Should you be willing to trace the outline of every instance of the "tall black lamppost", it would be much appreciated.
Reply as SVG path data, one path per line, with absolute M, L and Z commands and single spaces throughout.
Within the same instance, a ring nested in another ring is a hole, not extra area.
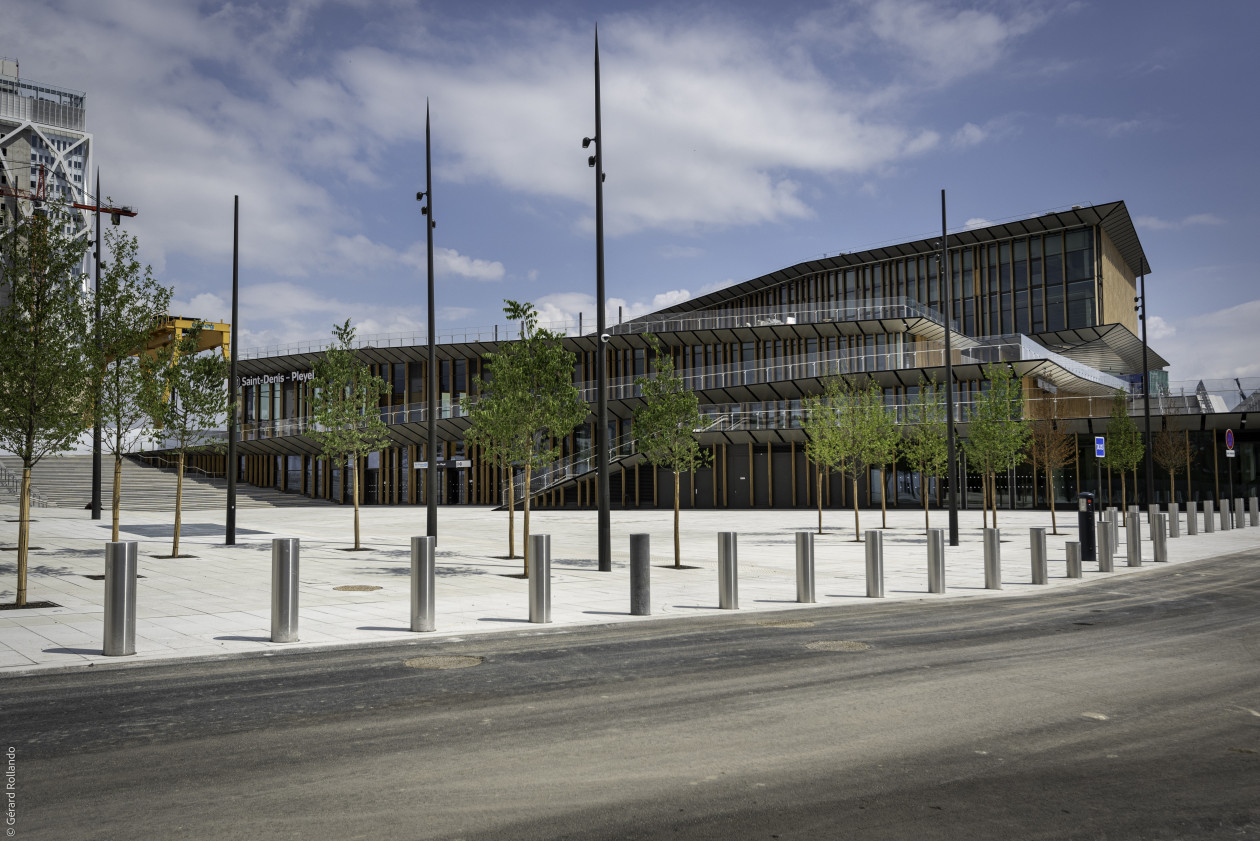
M 437 538 L 437 435 L 436 431 L 437 391 L 436 353 L 434 299 L 434 254 L 433 231 L 436 225 L 433 217 L 431 188 L 431 145 L 429 107 L 426 99 L 426 190 L 416 194 L 417 201 L 428 201 L 420 210 L 426 219 L 427 249 L 427 462 L 425 490 L 427 509 L 426 536 Z
M 946 193 L 942 188 L 941 195 L 942 229 L 939 278 L 943 281 L 945 292 L 943 298 L 946 302 L 944 318 L 945 336 L 944 348 L 945 361 L 947 430 L 947 461 L 949 545 L 959 546 L 958 503 L 957 493 L 958 479 L 958 470 L 956 450 L 951 343 L 952 279 L 948 260 L 946 210 Z
M 227 462 L 226 467 L 227 491 L 225 545 L 235 545 L 236 539 L 237 465 L 237 448 L 241 390 L 237 378 L 237 367 L 239 336 L 238 279 L 239 232 L 239 194 L 234 197 L 231 323 L 229 337 L 230 359 L 229 382 L 231 397 L 229 406 Z
M 599 342 L 596 353 L 597 401 L 596 457 L 597 461 L 598 533 L 598 570 L 611 571 L 611 547 L 608 416 L 606 373 L 606 351 L 604 344 L 606 340 L 603 223 L 603 185 L 602 140 L 598 32 L 596 26 L 594 62 L 595 100 L 595 135 L 583 139 L 583 149 L 595 143 L 595 154 L 588 157 L 588 165 L 595 169 L 596 211 L 597 313 L 597 334 Z
M 1142 382 L 1143 386 L 1145 429 L 1144 464 L 1147 505 L 1155 503 L 1153 476 L 1150 401 L 1150 377 L 1149 373 L 1145 289 L 1145 275 L 1142 273 L 1140 281 L 1140 294 L 1135 299 L 1136 308 L 1139 312 L 1139 319 L 1142 328 L 1143 362 Z
M 94 413 L 92 463 L 91 520 L 101 520 L 102 443 L 101 404 L 101 381 L 98 379 L 94 397 Z M 101 315 L 100 284 L 102 257 L 102 244 L 100 202 L 100 181 L 98 168 L 96 179 L 96 193 L 94 202 L 95 250 L 94 299 L 94 314 L 93 331 L 98 355 L 101 348 L 100 325 Z

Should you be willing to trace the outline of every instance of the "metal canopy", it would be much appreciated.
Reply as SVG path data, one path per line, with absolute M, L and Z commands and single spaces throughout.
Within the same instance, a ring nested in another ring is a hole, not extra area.
M 1056 353 L 1100 371 L 1133 374 L 1142 374 L 1142 341 L 1126 327 L 1118 324 L 1041 333 L 1030 337 L 1039 344 Z M 1152 349 L 1147 348 L 1148 360 L 1152 370 L 1169 367 L 1169 362 Z

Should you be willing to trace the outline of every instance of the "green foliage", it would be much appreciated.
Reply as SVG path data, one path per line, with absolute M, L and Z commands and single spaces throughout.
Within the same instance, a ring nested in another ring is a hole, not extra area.
M 674 473 L 674 532 L 675 566 L 681 566 L 679 542 L 679 474 L 707 466 L 709 454 L 701 449 L 694 432 L 703 422 L 697 394 L 685 389 L 683 380 L 675 371 L 672 359 L 655 336 L 648 334 L 646 340 L 654 354 L 652 376 L 639 376 L 635 381 L 643 401 L 635 410 L 633 427 L 638 451 L 655 467 L 668 469 Z
M 313 366 L 312 428 L 309 434 L 331 465 L 349 466 L 353 473 L 352 495 L 355 513 L 354 528 L 355 550 L 360 548 L 359 519 L 359 461 L 370 453 L 381 449 L 389 443 L 388 429 L 380 413 L 380 400 L 390 389 L 382 378 L 372 375 L 368 367 L 358 359 L 353 349 L 355 330 L 348 319 L 341 325 L 333 325 L 333 342 Z
M 1123 390 L 1118 389 L 1115 395 L 1106 434 L 1106 454 L 1101 462 L 1108 468 L 1123 473 L 1134 469 L 1144 456 L 1144 448 L 1140 432 L 1127 410 L 1127 396 Z
M 1009 366 L 1000 364 L 989 364 L 984 370 L 990 387 L 978 395 L 964 446 L 971 467 L 988 477 L 1015 464 L 1022 459 L 1028 445 L 1030 432 L 1029 425 L 1023 414 L 1023 397 L 1021 383 Z
M 685 389 L 683 379 L 675 372 L 672 358 L 662 347 L 655 336 L 645 337 L 654 354 L 652 376 L 641 376 L 635 379 L 643 401 L 635 410 L 633 427 L 638 451 L 653 465 L 678 473 L 688 472 L 707 466 L 707 454 L 697 442 L 694 432 L 703 422 L 697 394 Z
M 528 570 L 528 537 L 529 489 L 532 472 L 546 467 L 558 459 L 560 454 L 559 440 L 570 433 L 589 413 L 573 381 L 575 355 L 562 347 L 562 335 L 537 326 L 537 312 L 530 303 L 505 300 L 504 313 L 521 324 L 521 340 L 502 343 L 496 351 L 485 355 L 487 379 L 477 378 L 473 386 L 481 395 L 469 412 L 471 425 L 464 438 L 468 444 L 478 446 L 491 458 L 502 465 L 524 468 L 525 498 L 526 574 Z
M 928 508 L 928 476 L 939 476 L 947 467 L 947 424 L 944 389 L 933 380 L 927 380 L 920 377 L 917 394 L 908 404 L 902 451 L 907 463 L 920 473 L 925 515 Z
M 25 219 L 0 235 L 0 338 L 0 448 L 16 454 L 23 462 L 23 479 L 19 501 L 16 605 L 26 604 L 30 493 L 28 471 L 46 455 L 69 450 L 90 422 L 90 323 L 83 303 L 81 263 L 87 242 L 69 234 L 71 218 L 64 205 L 52 204 L 44 214 Z
M 118 229 L 108 228 L 104 231 L 105 246 L 111 258 L 101 275 L 97 303 L 100 307 L 94 365 L 99 393 L 103 449 L 113 454 L 115 463 L 112 507 L 113 515 L 113 540 L 118 540 L 119 500 L 122 456 L 133 448 L 145 433 L 144 422 L 148 416 L 142 396 L 144 375 L 140 359 L 155 323 L 167 314 L 172 290 L 154 282 L 150 266 L 142 269 L 136 257 L 138 249 L 137 239 Z
M 890 440 L 889 428 L 896 433 L 895 422 L 884 406 L 883 393 L 878 383 L 871 379 L 863 386 L 841 375 L 826 380 L 822 396 L 805 397 L 802 425 L 807 435 L 806 457 L 817 466 L 851 474 L 853 483 L 853 505 L 855 520 L 855 539 L 860 539 L 860 527 L 857 490 L 859 473 L 863 468 L 883 464 L 895 457 L 896 442 Z M 820 530 L 821 526 L 821 503 L 820 499 Z

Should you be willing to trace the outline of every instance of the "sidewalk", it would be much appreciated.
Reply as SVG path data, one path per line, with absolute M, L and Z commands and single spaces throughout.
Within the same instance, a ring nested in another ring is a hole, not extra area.
M 423 644 L 485 631 L 532 633 L 549 626 L 528 624 L 528 582 L 510 575 L 521 573 L 521 559 L 507 560 L 507 513 L 476 507 L 439 508 L 435 633 L 410 633 L 410 537 L 425 533 L 424 507 L 362 508 L 362 544 L 371 551 L 351 552 L 353 509 L 324 507 L 238 510 L 237 546 L 224 546 L 223 512 L 187 511 L 181 537 L 181 552 L 196 558 L 171 560 L 152 557 L 170 553 L 172 513 L 124 512 L 122 540 L 138 540 L 136 656 L 103 657 L 103 582 L 86 577 L 104 573 L 104 544 L 109 538 L 109 511 L 95 523 L 82 510 L 34 509 L 31 552 L 28 601 L 53 601 L 59 607 L 0 611 L 0 674 L 207 657 L 254 656 L 328 646 L 362 645 L 391 640 Z M 718 610 L 717 531 L 738 531 L 739 607 L 745 612 L 811 608 L 795 603 L 795 531 L 816 529 L 816 511 L 754 509 L 681 512 L 683 562 L 696 569 L 671 570 L 672 511 L 613 511 L 613 572 L 597 571 L 595 511 L 533 512 L 531 531 L 552 535 L 552 627 L 653 620 L 629 615 L 628 535 L 639 531 L 652 534 L 651 604 L 653 616 L 705 616 L 731 612 Z M 1059 536 L 1047 534 L 1050 585 L 1032 585 L 1029 527 L 1050 525 L 1049 512 L 1000 512 L 1003 590 L 984 590 L 980 511 L 960 512 L 960 547 L 946 547 L 946 594 L 928 595 L 923 511 L 890 511 L 884 538 L 885 600 L 1006 597 L 1079 583 L 1066 578 L 1065 542 L 1077 539 L 1075 510 L 1059 513 Z M 864 546 L 853 541 L 853 511 L 824 511 L 825 534 L 816 537 L 816 604 L 845 605 L 858 611 L 879 601 L 865 598 Z M 270 643 L 270 570 L 272 537 L 300 537 L 299 643 Z M 1260 547 L 1260 527 L 1204 534 L 1189 538 L 1182 512 L 1180 538 L 1167 540 L 1169 563 L 1178 564 Z M 0 507 L 0 586 L 0 603 L 13 603 L 16 583 L 16 505 Z M 1156 567 L 1143 512 L 1142 568 L 1127 568 L 1123 527 L 1113 574 L 1098 573 L 1096 563 L 1085 563 L 1085 581 L 1144 573 Z M 862 511 L 862 530 L 880 526 L 880 511 Z M 932 510 L 932 527 L 946 527 L 947 512 Z M 520 511 L 516 516 L 518 556 L 522 548 Z

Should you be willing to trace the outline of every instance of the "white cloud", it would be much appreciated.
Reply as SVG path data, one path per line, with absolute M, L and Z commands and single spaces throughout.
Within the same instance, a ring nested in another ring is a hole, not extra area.
M 1158 126 L 1153 121 L 1138 119 L 1122 119 L 1114 117 L 1088 117 L 1077 114 L 1060 115 L 1056 121 L 1057 127 L 1078 129 L 1101 135 L 1110 139 L 1115 139 L 1139 130 L 1150 130 Z
M 981 217 L 973 217 L 966 220 L 964 227 L 967 229 L 971 229 L 987 227 L 993 224 L 991 221 Z
M 1139 216 L 1134 218 L 1134 223 L 1136 227 L 1159 231 L 1176 229 L 1194 226 L 1215 226 L 1227 224 L 1226 220 L 1214 214 L 1208 213 L 1202 213 L 1186 216 L 1179 220 L 1166 220 L 1152 216 Z
M 1170 361 L 1170 379 L 1178 381 L 1260 376 L 1260 359 L 1255 350 L 1255 330 L 1260 321 L 1260 298 L 1209 313 L 1174 319 L 1149 319 L 1153 338 L 1157 327 L 1161 332 L 1158 352 Z
M 475 280 L 490 281 L 502 280 L 505 272 L 502 262 L 474 258 L 461 254 L 453 248 L 435 248 L 434 257 L 434 271 L 437 276 L 457 276 Z
M 1170 338 L 1176 335 L 1176 327 L 1162 317 L 1152 315 L 1147 320 L 1147 327 L 1150 340 L 1162 340 Z

